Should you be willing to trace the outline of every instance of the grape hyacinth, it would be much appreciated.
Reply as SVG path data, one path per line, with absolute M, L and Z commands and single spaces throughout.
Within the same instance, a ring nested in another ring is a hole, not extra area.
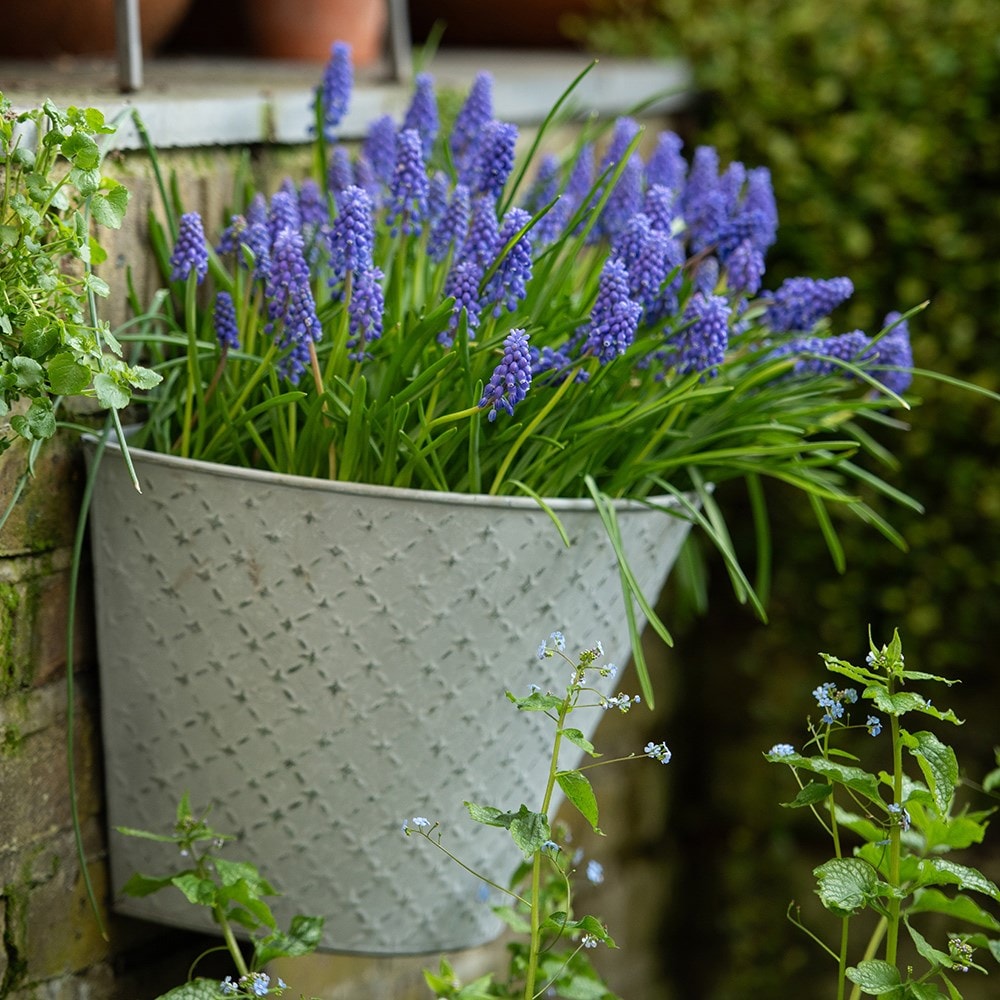
M 774 332 L 808 332 L 822 319 L 850 297 L 853 292 L 853 284 L 849 278 L 817 279 L 806 277 L 787 278 L 776 291 L 768 296 L 772 300 L 765 316 L 765 321 Z
M 449 140 L 449 145 L 460 183 L 471 186 L 475 179 L 475 170 L 484 129 L 493 118 L 493 80 L 490 74 L 481 72 L 476 75 L 468 95 L 455 120 Z
M 290 352 L 278 363 L 282 375 L 296 385 L 310 360 L 309 344 L 319 340 L 322 334 L 309 281 L 309 270 L 304 258 L 302 238 L 298 232 L 286 228 L 278 235 L 273 248 L 272 264 L 267 279 L 265 292 L 268 312 L 268 322 L 264 332 L 275 335 L 280 325 L 281 332 L 278 347 Z
M 871 349 L 871 357 L 879 363 L 872 366 L 872 371 L 888 390 L 900 395 L 908 389 L 912 381 L 912 372 L 913 358 L 908 325 L 899 312 L 891 312 L 885 318 L 883 326 L 889 330 L 874 343 Z M 905 370 L 892 370 L 894 368 Z
M 390 188 L 390 199 L 389 210 L 386 220 L 395 236 L 400 230 L 406 235 L 415 235 L 421 233 L 422 223 L 426 215 L 429 184 L 423 157 L 420 135 L 413 130 L 404 130 L 397 136 L 397 161 Z
M 185 281 L 190 273 L 195 273 L 198 285 L 203 281 L 207 274 L 209 261 L 207 244 L 200 214 L 193 212 L 184 214 L 180 217 L 177 240 L 170 258 L 171 272 L 171 281 Z
M 376 180 L 382 185 L 388 188 L 392 181 L 397 161 L 397 128 L 391 116 L 383 115 L 375 120 L 371 125 L 362 147 L 365 162 L 369 165 Z
M 433 228 L 428 241 L 427 251 L 431 260 L 441 264 L 452 249 L 462 246 L 469 226 L 470 212 L 470 192 L 466 185 L 459 183 L 454 188 L 449 204 Z
M 217 293 L 213 313 L 213 324 L 218 342 L 223 349 L 238 349 L 240 344 L 235 306 L 230 292 L 222 290 Z
M 475 190 L 479 193 L 489 194 L 496 198 L 500 196 L 514 165 L 514 153 L 518 132 L 516 125 L 495 120 L 488 123 L 484 129 L 476 166 Z
M 379 339 L 383 331 L 384 295 L 381 282 L 385 276 L 379 268 L 372 266 L 357 273 L 352 283 L 348 307 L 350 339 L 348 346 L 354 350 L 354 360 L 363 360 L 364 354 L 359 345 Z
M 482 408 L 489 407 L 488 420 L 495 421 L 498 408 L 513 416 L 514 406 L 524 399 L 531 384 L 532 377 L 528 341 L 528 337 L 524 331 L 515 329 L 505 338 L 503 359 L 496 367 L 478 405 Z
M 351 45 L 337 40 L 331 47 L 331 54 L 326 66 L 318 93 L 324 137 L 329 141 L 333 140 L 337 128 L 346 114 L 353 86 L 353 68 L 351 56 Z
M 495 200 L 492 196 L 480 194 L 473 197 L 471 220 L 466 240 L 461 252 L 462 259 L 475 263 L 480 269 L 481 274 L 493 261 L 500 247 L 500 239 Z
M 659 186 L 671 192 L 678 192 L 683 189 L 687 171 L 687 164 L 680 152 L 684 141 L 673 131 L 664 131 L 659 136 L 653 152 L 649 158 L 645 171 L 647 187 Z
M 361 187 L 351 186 L 342 192 L 338 205 L 338 213 L 329 230 L 328 237 L 331 276 L 329 282 L 332 287 L 343 282 L 349 273 L 369 270 L 373 265 L 373 255 L 375 239 L 373 208 L 369 195 Z
M 453 342 L 463 310 L 466 317 L 466 327 L 470 340 L 474 338 L 480 322 L 481 306 L 479 299 L 479 283 L 482 271 L 474 261 L 463 260 L 456 263 L 449 272 L 445 287 L 445 294 L 455 299 L 451 318 L 447 328 L 438 335 L 438 341 L 444 346 L 450 347 Z
M 422 153 L 425 160 L 429 159 L 439 128 L 437 102 L 434 90 L 433 79 L 429 73 L 421 72 L 416 75 L 414 93 L 409 107 L 404 117 L 401 131 L 414 130 L 420 137 Z
M 730 309 L 725 297 L 714 295 L 705 295 L 699 292 L 692 296 L 684 314 L 685 327 L 672 338 L 670 360 L 681 374 L 700 372 L 706 377 L 716 374 L 718 366 L 723 363 L 728 342 L 728 322 Z
M 520 236 L 505 253 L 487 284 L 484 294 L 485 301 L 495 303 L 492 314 L 498 318 L 505 308 L 512 312 L 526 295 L 526 286 L 531 277 L 532 271 L 531 235 L 530 231 Z M 522 209 L 513 208 L 506 215 L 500 230 L 498 244 L 503 249 L 530 221 L 530 215 Z
M 601 363 L 605 364 L 625 352 L 633 340 L 643 307 L 629 298 L 628 274 L 623 263 L 615 258 L 609 258 L 603 267 L 598 293 L 587 329 L 584 352 L 595 354 Z

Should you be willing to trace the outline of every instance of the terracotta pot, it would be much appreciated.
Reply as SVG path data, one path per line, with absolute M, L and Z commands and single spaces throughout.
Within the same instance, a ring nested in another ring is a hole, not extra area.
M 247 22 L 255 53 L 268 58 L 325 61 L 329 56 L 333 41 L 344 41 L 352 45 L 354 66 L 361 67 L 374 62 L 382 53 L 388 18 L 387 0 L 247 0 L 246 7 Z
M 31 58 L 71 54 L 111 54 L 115 48 L 115 0 L 25 0 L 4 5 L 3 29 L 0 33 L 0 55 Z M 141 34 L 144 48 L 151 51 L 167 39 L 183 18 L 193 0 L 140 0 Z
M 573 44 L 562 30 L 561 21 L 565 15 L 584 15 L 595 10 L 594 0 L 510 0 L 496 4 L 471 2 L 467 0 L 410 0 L 409 6 L 413 39 L 419 42 L 425 39 L 432 26 L 439 21 L 445 24 L 443 44 L 449 46 L 496 46 L 526 48 L 563 48 Z

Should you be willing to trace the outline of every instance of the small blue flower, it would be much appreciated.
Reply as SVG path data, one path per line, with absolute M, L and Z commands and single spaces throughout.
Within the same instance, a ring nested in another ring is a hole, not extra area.
M 268 995 L 269 991 L 270 979 L 269 975 L 263 972 L 253 972 L 247 985 L 251 994 L 258 997 L 262 997 Z
M 661 763 L 665 764 L 669 763 L 672 757 L 672 753 L 664 742 L 658 743 L 650 741 L 644 746 L 644 754 L 649 757 Z
M 412 817 L 412 826 L 419 828 L 426 828 L 430 826 L 430 822 L 427 818 L 419 816 Z
M 217 292 L 213 314 L 213 324 L 220 347 L 238 349 L 240 345 L 235 307 L 231 294 L 225 290 Z
M 780 743 L 774 745 L 768 752 L 768 756 L 781 757 L 786 757 L 794 755 L 796 753 L 795 748 L 790 744 L 784 743 Z
M 338 41 L 333 43 L 330 57 L 326 65 L 319 91 L 324 136 L 328 141 L 334 138 L 336 128 L 341 122 L 346 114 L 353 85 L 352 47 L 344 42 Z
M 907 832 L 910 828 L 911 822 L 911 818 L 907 810 L 897 803 L 892 803 L 887 807 L 892 819 L 898 824 L 903 832 Z
M 538 659 L 542 660 L 550 655 L 546 640 L 542 640 L 539 644 L 536 653 Z M 537 685 L 530 685 L 534 688 Z
M 504 342 L 504 352 L 502 360 L 496 367 L 478 404 L 480 408 L 490 407 L 488 419 L 494 422 L 498 407 L 512 416 L 515 405 L 524 399 L 531 384 L 531 366 L 527 335 L 523 330 L 515 329 L 510 331 Z
M 224 995 L 234 995 L 238 990 L 238 984 L 232 980 L 232 976 L 227 976 L 220 984 L 220 992 Z
M 599 943 L 598 938 L 591 934 L 585 934 L 582 939 L 582 946 L 587 949 L 593 949 L 597 947 Z
M 554 631 L 550 634 L 550 638 L 558 651 L 564 651 L 566 646 L 566 639 L 562 632 L 558 631 Z
M 877 737 L 882 732 L 882 725 L 881 720 L 877 717 L 869 714 L 866 724 L 866 728 L 869 734 L 873 737 Z
M 171 281 L 184 281 L 191 272 L 195 272 L 199 285 L 207 275 L 209 261 L 207 244 L 200 214 L 193 212 L 184 214 L 180 217 L 178 237 L 170 259 L 171 269 Z
M 596 885 L 604 883 L 604 870 L 602 864 L 596 860 L 592 859 L 588 861 L 586 868 L 586 876 L 589 882 Z

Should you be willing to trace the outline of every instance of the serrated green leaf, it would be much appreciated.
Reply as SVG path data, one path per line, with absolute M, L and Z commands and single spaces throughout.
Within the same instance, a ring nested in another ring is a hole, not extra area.
M 215 884 L 210 880 L 201 877 L 192 872 L 187 872 L 171 877 L 170 882 L 183 893 L 190 903 L 197 905 L 213 906 L 217 898 L 217 889 Z
M 51 320 L 44 316 L 33 316 L 25 323 L 22 329 L 22 347 L 26 355 L 37 360 L 46 354 L 55 346 L 59 339 L 58 328 Z
M 861 987 L 862 991 L 870 995 L 884 995 L 900 989 L 902 980 L 898 969 L 889 963 L 881 960 L 871 960 L 861 962 L 855 967 L 848 968 L 845 973 L 848 979 Z
M 814 804 L 827 798 L 832 793 L 833 787 L 828 784 L 810 781 L 801 789 L 792 801 L 780 804 L 785 808 L 797 808 Z
M 135 873 L 130 877 L 121 890 L 126 895 L 139 898 L 147 896 L 173 884 L 173 876 L 156 877 Z
M 959 777 L 959 770 L 956 756 L 953 750 L 932 733 L 923 731 L 915 733 L 902 733 L 903 744 L 916 759 L 927 782 L 939 813 L 944 816 L 949 812 Z
M 49 360 L 46 366 L 49 384 L 53 393 L 57 395 L 70 396 L 77 395 L 89 388 L 92 376 L 91 370 L 78 362 L 72 353 L 65 352 L 55 356 Z
M 571 743 L 583 750 L 592 757 L 600 757 L 601 755 L 596 752 L 593 745 L 580 730 L 573 728 L 567 728 L 560 731 L 562 736 Z
M 1000 891 L 994 883 L 976 869 L 957 863 L 945 858 L 931 858 L 919 860 L 919 886 L 948 884 L 955 885 L 964 890 L 974 891 L 1000 901 Z
M 556 780 L 569 801 L 573 804 L 590 825 L 595 832 L 601 833 L 598 824 L 599 817 L 596 796 L 588 779 L 580 771 L 563 771 L 557 773 Z
M 198 978 L 175 988 L 160 996 L 157 1000 L 218 1000 L 219 994 L 219 980 L 215 979 Z
M 917 693 L 905 691 L 891 694 L 880 686 L 872 686 L 865 690 L 864 697 L 871 698 L 877 708 L 887 714 L 894 715 L 898 717 L 910 712 L 919 712 L 944 721 L 948 721 L 958 725 L 962 724 L 952 710 L 939 710 Z
M 936 888 L 925 888 L 916 892 L 914 900 L 907 909 L 908 914 L 927 912 L 938 913 L 995 931 L 1000 930 L 1000 921 L 993 914 L 979 906 L 972 898 L 959 894 L 951 898 Z
M 834 762 L 820 756 L 806 757 L 796 753 L 791 755 L 776 757 L 768 755 L 769 760 L 810 771 L 847 787 L 876 803 L 882 804 L 878 781 L 875 776 L 859 768 Z
M 953 967 L 955 963 L 949 955 L 933 947 L 920 932 L 911 926 L 908 920 L 903 921 L 918 953 L 933 966 L 949 968 Z
M 163 376 L 159 373 L 151 369 L 140 366 L 130 366 L 127 370 L 127 376 L 130 383 L 134 388 L 146 390 L 153 388 L 163 380 Z
M 102 407 L 110 409 L 121 409 L 128 405 L 130 397 L 111 376 L 104 373 L 99 373 L 94 378 L 93 382 L 97 397 Z
M 15 375 L 16 385 L 20 388 L 31 388 L 38 385 L 42 382 L 44 373 L 41 364 L 32 358 L 20 355 L 13 358 L 9 364 Z
M 465 800 L 464 804 L 471 818 L 476 822 L 486 825 L 509 829 L 510 823 L 514 815 L 492 806 L 482 806 Z
M 869 864 L 857 858 L 836 858 L 814 869 L 813 873 L 818 882 L 818 893 L 824 907 L 841 916 L 848 916 L 866 907 L 879 896 L 879 880 L 876 872 Z
M 533 854 L 542 848 L 545 842 L 551 839 L 551 830 L 547 817 L 543 814 L 530 811 L 523 804 L 518 813 L 512 818 L 509 828 L 512 839 L 525 857 Z
M 52 437 L 56 430 L 56 421 L 52 403 L 48 397 L 34 399 L 26 414 L 27 425 L 32 436 L 37 439 L 46 439 Z
M 523 698 L 518 698 L 508 692 L 508 696 L 519 710 L 530 711 L 557 711 L 561 708 L 564 699 L 551 694 L 544 694 L 540 692 L 534 692 Z
M 123 223 L 129 199 L 129 191 L 123 186 L 119 184 L 104 192 L 98 192 L 92 197 L 90 205 L 92 215 L 97 223 L 111 229 L 120 229 Z

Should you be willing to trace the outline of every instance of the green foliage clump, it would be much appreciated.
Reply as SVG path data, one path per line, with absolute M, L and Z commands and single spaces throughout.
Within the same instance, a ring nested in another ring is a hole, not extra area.
M 779 242 L 769 253 L 765 288 L 795 273 L 851 277 L 856 294 L 842 310 L 845 328 L 873 329 L 886 311 L 930 300 L 914 334 L 915 365 L 951 373 L 995 390 L 1000 380 L 1000 341 L 994 332 L 1000 308 L 1000 135 L 995 126 L 1000 98 L 1000 6 L 990 0 L 956 0 L 950 3 L 799 0 L 650 0 L 640 7 L 604 0 L 605 17 L 591 21 L 585 29 L 593 43 L 640 53 L 683 56 L 692 67 L 697 93 L 687 144 L 714 144 L 722 157 L 770 167 L 779 197 Z M 926 515 L 902 513 L 894 522 L 912 546 L 906 557 L 864 543 L 859 531 L 846 535 L 848 578 L 820 588 L 815 603 L 795 617 L 802 580 L 829 578 L 829 558 L 803 529 L 801 506 L 788 512 L 789 550 L 778 563 L 770 640 L 776 650 L 815 641 L 817 623 L 831 644 L 860 631 L 874 615 L 880 627 L 900 623 L 921 645 L 928 664 L 937 670 L 954 661 L 985 669 L 977 623 L 989 618 L 1000 575 L 1000 476 L 994 456 L 1000 440 L 1000 411 L 991 403 L 943 384 L 923 385 L 924 405 L 896 452 L 903 466 L 896 480 L 927 507 Z

